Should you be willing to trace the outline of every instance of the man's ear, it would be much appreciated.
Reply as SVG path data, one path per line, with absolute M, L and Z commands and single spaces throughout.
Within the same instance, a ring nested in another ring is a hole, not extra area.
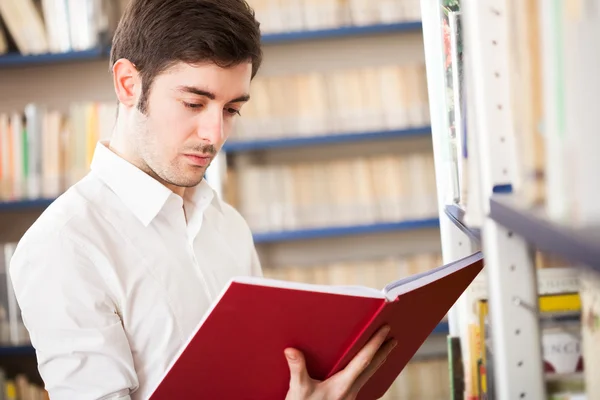
M 141 80 L 138 72 L 133 63 L 126 59 L 118 59 L 113 66 L 113 81 L 115 92 L 120 103 L 127 107 L 134 107 L 137 103 L 138 99 L 141 94 Z

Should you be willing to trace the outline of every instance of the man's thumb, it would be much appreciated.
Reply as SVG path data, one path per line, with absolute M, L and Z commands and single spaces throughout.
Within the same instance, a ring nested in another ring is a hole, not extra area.
M 300 387 L 306 383 L 308 378 L 308 374 L 306 369 L 305 360 L 303 355 L 300 351 L 293 349 L 289 348 L 285 350 L 285 354 L 288 364 L 290 372 L 290 387 Z

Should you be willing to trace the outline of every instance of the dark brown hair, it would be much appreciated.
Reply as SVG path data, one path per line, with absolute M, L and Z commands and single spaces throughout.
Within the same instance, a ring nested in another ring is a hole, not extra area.
M 148 93 L 155 77 L 176 63 L 181 62 L 192 64 L 209 61 L 224 68 L 250 61 L 252 65 L 252 78 L 256 75 L 262 61 L 261 38 L 259 24 L 255 18 L 255 14 L 245 0 L 130 0 L 114 34 L 110 58 L 110 71 L 118 59 L 125 58 L 132 62 L 140 74 L 142 82 L 142 91 L 139 106 L 141 112 L 146 112 Z

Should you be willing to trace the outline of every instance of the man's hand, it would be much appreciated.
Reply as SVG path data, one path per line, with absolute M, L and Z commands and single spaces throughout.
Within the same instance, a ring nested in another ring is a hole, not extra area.
M 293 349 L 286 349 L 285 354 L 288 361 L 291 377 L 289 390 L 285 400 L 353 400 L 368 380 L 383 363 L 396 344 L 395 340 L 384 342 L 389 332 L 389 327 L 382 327 L 351 361 L 346 368 L 324 381 L 318 381 L 311 378 L 307 371 L 303 355 L 300 351 Z

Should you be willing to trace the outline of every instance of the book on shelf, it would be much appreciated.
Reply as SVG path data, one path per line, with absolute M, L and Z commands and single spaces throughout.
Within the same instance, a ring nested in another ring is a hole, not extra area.
M 0 17 L 0 55 L 5 54 L 8 50 L 8 41 L 6 35 L 4 31 L 4 27 L 2 19 Z
M 5 400 L 49 400 L 49 394 L 43 387 L 38 384 L 33 382 L 29 377 L 22 373 L 12 374 L 9 375 L 7 369 L 1 366 L 0 371 L 0 399 Z
M 390 334 L 399 344 L 358 395 L 360 399 L 375 399 L 385 394 L 406 365 L 461 294 L 483 268 L 483 258 L 480 252 L 424 273 L 391 282 L 382 290 L 357 286 L 335 286 L 302 284 L 256 277 L 242 277 L 232 279 L 169 368 L 150 398 L 156 400 L 176 397 L 180 394 L 186 397 L 279 399 L 286 395 L 289 379 L 289 371 L 283 353 L 285 348 L 294 347 L 305 353 L 309 373 L 315 379 L 325 379 L 345 367 L 376 331 L 385 324 L 391 326 Z M 406 321 L 410 321 L 410 328 L 406 328 Z M 227 384 L 235 380 L 236 385 Z
M 462 119 L 463 78 L 462 73 L 462 35 L 460 21 L 460 9 L 459 2 L 443 2 L 440 7 L 443 41 L 443 65 L 444 89 L 447 94 L 445 98 L 446 116 L 443 126 L 447 129 L 442 135 L 444 146 L 448 148 L 449 165 L 448 184 L 445 195 L 447 204 L 464 204 L 465 199 L 462 193 L 466 190 L 463 171 L 464 155 L 462 149 L 463 136 Z
M 30 345 L 31 341 L 28 332 L 25 328 L 10 277 L 8 267 L 13 254 L 16 247 L 16 243 L 5 243 L 0 245 L 0 347 L 4 347 Z
M 307 72 L 289 75 L 256 76 L 250 87 L 252 99 L 242 110 L 243 115 L 229 140 L 267 139 L 281 137 L 299 137 L 402 129 L 427 126 L 430 122 L 425 67 L 421 62 L 401 65 L 385 65 L 374 67 L 349 68 L 323 72 Z
M 523 200 L 532 205 L 543 204 L 545 199 L 545 164 L 544 136 L 541 127 L 543 116 L 542 79 L 544 66 L 541 59 L 541 40 L 540 10 L 541 2 L 528 0 L 526 1 L 510 0 L 508 9 L 513 27 L 509 32 L 512 55 L 510 59 L 510 72 L 509 79 L 511 91 L 511 109 L 514 120 L 514 126 L 518 165 L 518 180 L 515 188 L 521 193 Z
M 584 371 L 587 393 L 590 399 L 600 398 L 600 381 L 598 378 L 600 370 L 600 276 L 597 272 L 583 271 L 581 278 L 581 287 L 580 292 L 582 307 L 581 329 L 583 352 L 585 367 Z
M 29 55 L 88 50 L 108 45 L 121 14 L 124 1 L 118 0 L 5 0 L 0 3 L 0 16 L 4 22 L 6 32 L 1 32 L 0 36 L 7 34 L 11 36 L 14 48 L 5 47 L 7 51 L 15 51 L 24 55 Z

